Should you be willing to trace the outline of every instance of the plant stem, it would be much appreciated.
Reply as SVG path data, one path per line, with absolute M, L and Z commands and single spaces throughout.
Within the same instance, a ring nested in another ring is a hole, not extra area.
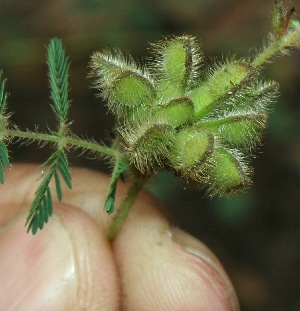
M 15 138 L 19 138 L 27 140 L 31 140 L 43 142 L 50 142 L 63 144 L 65 146 L 73 147 L 77 148 L 81 148 L 85 150 L 90 151 L 101 153 L 110 156 L 114 157 L 119 156 L 119 152 L 111 148 L 103 146 L 98 143 L 92 142 L 85 140 L 73 137 L 53 134 L 35 133 L 36 132 L 23 131 L 12 129 L 6 129 L 5 134 L 6 137 Z
M 286 53 L 288 48 L 292 47 L 300 41 L 300 31 L 298 30 L 294 31 L 288 32 L 280 37 L 281 38 L 274 38 L 272 42 L 253 60 L 252 64 L 255 66 L 260 66 L 267 62 L 278 53 Z
M 107 236 L 109 240 L 113 240 L 118 233 L 127 216 L 135 201 L 139 193 L 143 188 L 147 180 L 147 178 L 143 177 L 145 178 L 136 178 L 132 183 L 127 193 L 125 198 L 122 203 L 109 229 Z

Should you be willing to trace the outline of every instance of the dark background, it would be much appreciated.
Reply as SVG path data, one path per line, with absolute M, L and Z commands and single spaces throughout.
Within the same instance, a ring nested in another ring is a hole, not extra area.
M 22 128 L 34 129 L 36 123 L 41 131 L 56 127 L 54 118 L 51 114 L 45 57 L 48 40 L 55 36 L 61 37 L 72 62 L 70 74 L 71 97 L 73 102 L 69 117 L 75 121 L 71 129 L 78 135 L 108 142 L 109 132 L 113 125 L 113 119 L 99 99 L 95 97 L 88 75 L 87 65 L 92 52 L 107 47 L 119 47 L 136 57 L 149 56 L 148 42 L 154 42 L 166 35 L 192 34 L 199 39 L 206 56 L 220 57 L 228 53 L 240 56 L 246 55 L 252 48 L 257 48 L 270 30 L 273 1 L 252 0 L 248 1 L 228 0 L 156 0 L 152 1 L 122 0 L 107 1 L 95 0 L 62 0 L 40 1 L 1 0 L 0 21 L 0 65 L 7 80 L 7 88 L 11 94 L 9 98 L 9 110 L 14 113 L 10 119 Z M 277 103 L 273 106 L 263 144 L 253 162 L 255 170 L 254 185 L 245 193 L 230 199 L 205 199 L 203 193 L 183 188 L 180 182 L 170 174 L 164 173 L 156 178 L 156 183 L 151 185 L 151 189 L 172 211 L 181 226 L 205 242 L 220 258 L 233 281 L 244 311 L 286 310 L 293 311 L 300 310 L 300 190 L 300 143 L 299 139 L 300 95 L 300 53 L 296 50 L 291 56 L 277 59 L 275 63 L 267 66 L 264 73 L 267 78 L 277 80 L 281 86 L 281 94 Z M 49 148 L 38 149 L 35 145 L 17 147 L 13 145 L 10 151 L 14 161 L 42 163 L 49 155 Z M 70 157 L 72 165 L 88 166 L 98 170 L 109 170 L 102 162 L 82 159 L 75 154 Z M 285 1 L 285 6 L 295 6 L 300 11 L 300 1 Z

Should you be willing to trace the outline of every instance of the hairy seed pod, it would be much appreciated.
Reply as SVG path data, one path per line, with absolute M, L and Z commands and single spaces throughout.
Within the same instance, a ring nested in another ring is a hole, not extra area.
M 127 108 L 140 107 L 148 105 L 153 102 L 156 97 L 152 79 L 146 70 L 135 62 L 130 55 L 126 55 L 117 50 L 113 52 L 109 51 L 97 52 L 92 55 L 90 66 L 92 70 L 90 75 L 95 78 L 94 86 L 101 90 L 101 94 L 104 99 L 108 99 L 108 106 L 115 114 L 122 118 L 128 112 Z M 133 111 L 129 111 L 130 114 Z
M 130 71 L 126 71 L 121 74 L 111 83 L 110 87 L 110 91 L 109 100 L 112 104 L 110 105 L 117 107 L 119 103 L 123 107 L 127 107 L 131 108 L 136 107 L 143 107 L 152 105 L 153 102 L 156 96 L 155 90 L 152 84 L 149 80 L 142 76 L 137 74 Z
M 226 121 L 219 128 L 219 132 L 222 138 L 232 146 L 250 150 L 257 145 L 260 141 L 261 136 L 262 132 L 266 125 L 266 121 L 267 117 L 265 113 L 243 113 L 231 116 L 228 116 Z
M 241 85 L 249 79 L 254 79 L 254 69 L 247 62 L 241 61 L 233 61 L 222 65 L 214 69 L 210 74 L 206 81 L 202 83 L 192 92 L 190 96 L 194 104 L 194 116 L 196 121 L 206 115 L 214 109 L 219 103 L 219 99 L 229 94 L 230 95 L 238 90 L 239 85 Z
M 201 164 L 212 154 L 215 144 L 215 139 L 213 135 L 208 132 L 202 131 L 194 127 L 189 127 L 182 130 L 176 134 L 172 148 L 170 152 L 170 160 L 172 167 L 176 170 L 182 171 L 184 174 L 189 172 L 183 172 Z
M 214 152 L 212 159 L 212 163 L 213 163 L 209 169 L 208 188 L 208 193 L 211 195 L 218 195 L 231 194 L 248 186 L 251 184 L 249 177 L 250 170 L 245 165 L 242 160 L 240 155 L 236 152 L 230 151 L 224 148 L 217 148 Z
M 149 175 L 160 169 L 169 169 L 189 182 L 206 186 L 210 195 L 230 194 L 249 185 L 251 171 L 243 160 L 260 142 L 262 132 L 266 125 L 268 109 L 278 94 L 278 84 L 274 82 L 263 82 L 259 80 L 260 65 L 272 56 L 267 54 L 270 47 L 276 49 L 273 45 L 274 33 L 270 40 L 270 45 L 262 52 L 263 57 L 257 56 L 252 62 L 244 59 L 224 59 L 208 68 L 203 76 L 200 72 L 203 57 L 196 40 L 192 37 L 186 35 L 168 38 L 154 45 L 154 54 L 149 67 L 141 66 L 130 57 L 118 52 L 95 53 L 92 58 L 93 76 L 109 102 L 109 106 L 116 117 L 116 128 L 120 135 L 120 151 L 141 173 Z M 290 19 L 295 10 L 283 11 L 281 6 L 276 3 L 273 16 L 273 27 L 275 36 L 280 37 L 285 32 L 298 32 L 299 24 Z M 281 48 L 284 53 L 288 45 Z
M 260 141 L 261 136 L 262 132 L 266 125 L 267 116 L 265 112 L 245 111 L 239 111 L 222 116 L 217 119 L 209 119 L 199 122 L 195 125 L 198 129 L 203 130 L 210 131 L 221 137 L 221 140 L 232 147 L 236 147 L 241 148 L 246 150 L 250 150 L 257 145 Z
M 202 55 L 199 47 L 194 38 L 189 36 L 181 36 L 179 37 L 175 37 L 171 39 L 167 39 L 154 45 L 156 62 L 153 66 L 160 81 L 161 82 L 166 82 L 171 85 L 177 86 L 183 90 L 190 88 L 194 83 L 200 65 L 202 61 Z M 166 88 L 166 84 L 163 83 L 164 87 L 160 87 L 161 91 Z
M 164 168 L 165 159 L 167 156 L 174 140 L 175 130 L 170 125 L 164 124 L 152 124 L 145 121 L 143 124 L 133 127 L 120 130 L 123 140 L 123 147 L 130 160 L 141 172 L 146 174 L 154 171 L 160 168 Z
M 266 111 L 272 103 L 274 103 L 277 98 L 279 94 L 279 85 L 277 82 L 271 81 L 263 82 L 259 81 L 259 82 L 252 86 L 251 85 L 251 89 L 247 92 L 245 92 L 244 99 L 240 104 L 240 108 L 242 105 L 247 108 L 251 108 L 253 109 Z
M 156 85 L 157 91 L 157 92 L 159 95 L 159 102 L 163 104 L 167 104 L 170 101 L 177 98 L 186 97 L 186 92 L 181 88 L 177 86 L 173 85 L 166 81 L 160 80 L 159 83 L 159 85 Z M 158 82 L 155 83 L 158 84 Z
M 92 55 L 90 65 L 92 71 L 90 75 L 95 78 L 94 86 L 101 89 L 105 92 L 102 95 L 106 98 L 108 93 L 106 89 L 116 78 L 118 76 L 124 71 L 130 71 L 139 73 L 142 71 L 138 69 L 138 66 L 131 56 L 123 54 L 121 51 L 117 50 L 113 51 L 105 50 L 101 52 L 96 52 Z
M 165 105 L 160 105 L 155 108 L 153 112 L 153 119 L 163 120 L 167 124 L 172 125 L 170 126 L 176 127 L 180 126 L 192 120 L 193 116 L 193 104 L 190 99 L 186 97 L 181 97 L 183 98 L 178 98 L 171 100 Z

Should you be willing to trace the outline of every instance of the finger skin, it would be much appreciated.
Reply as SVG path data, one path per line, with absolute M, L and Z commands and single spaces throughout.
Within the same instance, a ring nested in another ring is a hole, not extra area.
M 26 233 L 24 225 L 28 210 L 24 210 L 23 206 L 30 206 L 37 186 L 36 180 L 40 173 L 34 166 L 15 165 L 11 171 L 7 173 L 6 186 L 0 188 L 0 224 L 2 232 L 0 236 L 0 310 L 123 310 L 137 311 L 152 310 L 215 310 L 239 310 L 235 295 L 227 276 L 216 259 L 199 241 L 180 231 L 171 227 L 160 206 L 148 193 L 141 193 L 120 232 L 112 245 L 104 238 L 112 219 L 103 210 L 103 203 L 110 179 L 102 174 L 83 169 L 72 169 L 73 190 L 63 189 L 63 200 L 65 204 L 56 204 L 55 213 L 43 230 L 35 236 Z M 117 193 L 117 206 L 126 193 L 127 186 L 120 182 Z M 235 304 L 235 309 L 230 308 Z
M 39 310 L 43 311 L 52 310 L 76 310 L 118 310 L 118 293 L 117 276 L 112 256 L 110 245 L 101 233 L 95 221 L 78 209 L 62 204 L 55 208 L 59 211 L 52 217 L 52 221 L 37 235 L 27 234 L 24 226 L 24 222 L 27 212 L 23 211 L 7 226 L 0 236 L 0 310 Z
M 122 310 L 139 311 L 163 310 L 182 311 L 204 311 L 219 311 L 232 310 L 234 304 L 235 310 L 239 309 L 235 295 L 230 284 L 225 285 L 227 277 L 217 260 L 203 244 L 180 230 L 172 228 L 159 209 L 156 202 L 152 202 L 151 210 L 146 210 L 140 201 L 135 206 L 113 244 L 122 284 L 121 294 Z M 150 204 L 151 199 L 147 199 Z M 229 287 L 225 291 L 225 286 Z M 187 245 L 190 245 L 188 250 Z

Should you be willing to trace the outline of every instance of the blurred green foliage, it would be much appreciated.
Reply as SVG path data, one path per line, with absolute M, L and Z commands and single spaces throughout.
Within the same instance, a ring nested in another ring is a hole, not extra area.
M 235 0 L 224 1 L 168 0 L 141 1 L 135 0 L 88 0 L 84 1 L 74 0 L 30 1 L 2 0 L 0 14 L 0 65 L 7 80 L 7 88 L 10 93 L 8 109 L 14 112 L 11 119 L 22 127 L 34 128 L 34 124 L 45 130 L 54 123 L 50 113 L 45 59 L 46 47 L 50 38 L 56 36 L 62 38 L 71 60 L 70 96 L 73 100 L 70 115 L 76 121 L 72 126 L 73 131 L 79 135 L 108 140 L 113 121 L 100 99 L 95 97 L 90 87 L 91 83 L 87 78 L 89 57 L 95 51 L 107 47 L 118 47 L 139 58 L 148 55 L 148 42 L 154 42 L 168 35 L 190 34 L 199 38 L 206 56 L 219 57 L 229 53 L 241 56 L 258 47 L 270 29 L 273 1 L 252 0 L 247 2 Z M 163 173 L 153 181 L 151 188 L 170 209 L 181 226 L 207 243 L 219 257 L 232 278 L 241 301 L 242 310 L 248 311 L 285 310 L 299 310 L 300 302 L 299 271 L 300 259 L 300 140 L 299 109 L 300 87 L 300 53 L 296 52 L 289 57 L 285 57 L 268 66 L 265 72 L 267 77 L 278 81 L 281 85 L 281 96 L 269 120 L 269 125 L 260 154 L 254 162 L 255 172 L 253 187 L 247 193 L 235 198 L 209 200 L 195 189 L 188 189 L 170 174 Z M 49 155 L 47 148 L 36 151 L 36 146 L 18 147 L 14 145 L 12 156 L 15 161 L 43 162 Z M 72 164 L 89 166 L 97 169 L 106 170 L 100 162 L 93 162 L 74 156 L 69 159 Z M 289 6 L 294 5 L 300 11 L 300 1 L 283 1 Z

